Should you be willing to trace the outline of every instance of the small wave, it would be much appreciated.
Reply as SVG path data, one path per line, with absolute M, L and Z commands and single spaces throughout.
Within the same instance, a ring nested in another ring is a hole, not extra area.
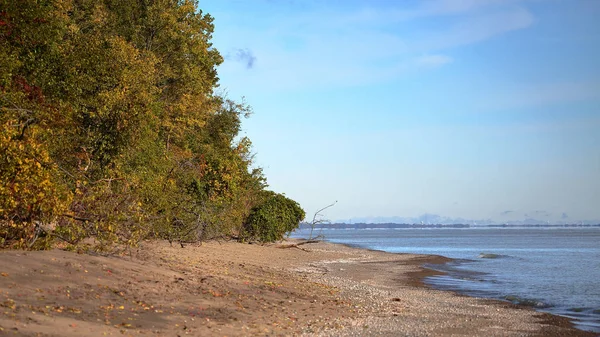
M 551 307 L 551 305 L 537 299 L 526 298 L 514 295 L 508 295 L 504 297 L 504 299 L 511 302 L 511 303 L 530 307 L 538 308 L 542 309 L 543 308 L 547 308 Z
M 480 253 L 478 257 L 481 258 L 489 259 L 506 258 L 511 257 L 507 255 L 488 253 Z
M 572 307 L 568 308 L 565 308 L 564 311 L 565 315 L 567 315 L 577 317 L 596 317 L 596 319 L 600 318 L 600 317 L 597 316 L 600 314 L 600 309 L 596 309 L 588 307 Z M 598 323 L 600 323 L 600 320 L 598 320 Z

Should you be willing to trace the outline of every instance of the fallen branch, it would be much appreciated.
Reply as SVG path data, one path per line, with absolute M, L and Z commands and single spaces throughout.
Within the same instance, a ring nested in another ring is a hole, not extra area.
M 297 243 L 281 245 L 275 247 L 278 248 L 283 249 L 292 248 L 296 248 L 307 252 L 309 251 L 305 249 L 300 247 L 302 245 L 321 242 L 321 240 L 305 240 L 307 241 L 302 241 Z
M 60 235 L 56 234 L 52 230 L 45 228 L 40 224 L 36 222 L 35 227 L 35 232 L 34 237 L 29 245 L 29 248 L 32 248 L 34 244 L 39 237 L 49 236 L 57 238 L 72 245 L 76 245 L 77 244 L 79 240 L 75 241 L 64 237 Z

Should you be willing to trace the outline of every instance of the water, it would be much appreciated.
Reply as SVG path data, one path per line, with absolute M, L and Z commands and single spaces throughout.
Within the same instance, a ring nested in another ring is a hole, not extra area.
M 457 291 L 472 296 L 500 299 L 531 306 L 537 310 L 565 316 L 571 319 L 578 329 L 600 332 L 600 227 L 548 228 L 513 228 L 476 227 L 472 228 L 426 228 L 376 229 L 323 229 L 322 233 L 327 241 L 396 253 L 409 253 L 442 255 L 456 260 L 444 265 L 430 265 L 429 268 L 445 271 L 446 275 L 427 278 L 426 282 L 438 288 Z M 298 230 L 292 237 L 308 237 L 308 230 Z

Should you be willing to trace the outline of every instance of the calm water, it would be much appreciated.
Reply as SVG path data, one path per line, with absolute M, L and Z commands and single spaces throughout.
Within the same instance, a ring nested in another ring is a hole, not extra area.
M 428 267 L 445 271 L 447 275 L 428 278 L 427 282 L 439 288 L 454 290 L 473 296 L 501 299 L 532 306 L 539 310 L 570 317 L 579 329 L 600 332 L 600 228 L 501 228 L 477 227 L 473 228 L 396 229 L 325 229 L 321 232 L 328 241 L 396 253 L 400 252 L 443 255 L 456 260 L 445 265 L 432 265 Z M 293 237 L 308 237 L 308 231 L 301 230 L 294 233 Z

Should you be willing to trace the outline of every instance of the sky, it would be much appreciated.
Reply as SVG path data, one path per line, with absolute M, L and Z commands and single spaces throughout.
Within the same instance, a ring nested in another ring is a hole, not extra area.
M 199 7 L 216 19 L 212 43 L 226 59 L 219 68 L 220 92 L 235 100 L 245 99 L 255 112 L 243 124 L 243 135 L 252 139 L 256 165 L 263 168 L 271 189 L 300 202 L 310 220 L 318 209 L 338 201 L 322 215 L 331 221 L 400 217 L 417 217 L 428 213 L 450 218 L 485 219 L 502 222 L 531 218 L 552 222 L 575 222 L 600 219 L 600 19 L 600 0 L 240 0 L 200 0 Z

